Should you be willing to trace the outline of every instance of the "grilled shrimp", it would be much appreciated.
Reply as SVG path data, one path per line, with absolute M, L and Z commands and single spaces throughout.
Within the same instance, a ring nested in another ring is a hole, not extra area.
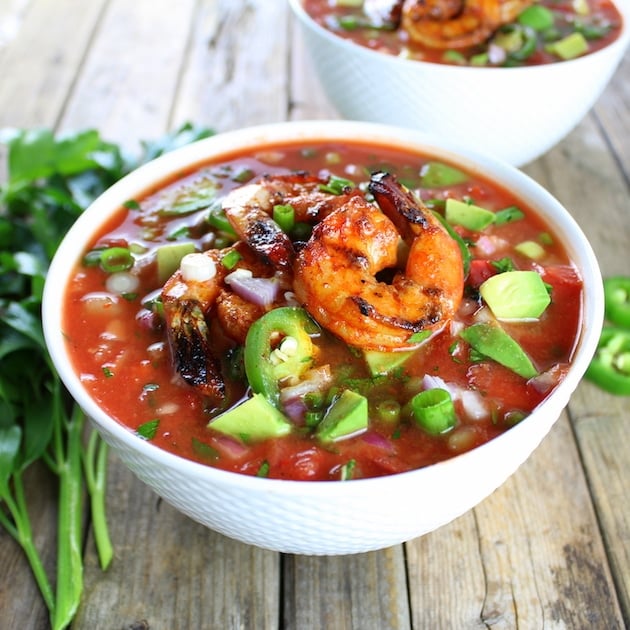
M 216 339 L 212 334 L 208 324 L 210 313 L 214 314 L 223 334 L 237 343 L 243 343 L 250 325 L 264 314 L 267 307 L 244 300 L 230 290 L 228 275 L 238 269 L 250 272 L 258 278 L 277 277 L 279 290 L 289 288 L 288 279 L 276 275 L 271 267 L 255 257 L 241 241 L 232 247 L 220 250 L 208 250 L 202 253 L 190 254 L 183 259 L 179 269 L 166 282 L 161 293 L 168 340 L 175 368 L 184 381 L 195 388 L 215 405 L 219 406 L 228 394 L 222 374 Z M 223 258 L 232 251 L 237 251 L 242 259 L 229 271 L 222 262 Z
M 414 333 L 438 330 L 446 324 L 456 311 L 463 294 L 463 263 L 458 245 L 425 205 L 405 189 L 389 174 L 375 173 L 368 186 L 378 205 L 371 204 L 362 197 L 351 197 L 316 226 L 310 239 L 297 256 L 294 271 L 294 290 L 297 298 L 317 322 L 352 346 L 378 350 L 411 349 L 419 345 Z M 400 257 L 401 237 L 408 245 L 408 254 L 402 271 Z M 380 279 L 380 274 L 394 272 L 390 283 Z
M 402 27 L 413 41 L 431 48 L 446 49 L 454 49 L 470 47 L 484 42 L 502 25 L 514 20 L 534 0 L 405 0 L 402 10 Z
M 246 243 L 259 255 L 277 269 L 286 271 L 291 268 L 295 255 L 293 245 L 288 236 L 271 217 L 275 205 L 290 205 L 294 208 L 296 222 L 315 223 L 332 211 L 340 202 L 339 196 L 320 190 L 327 183 L 328 179 L 301 172 L 285 175 L 267 175 L 259 181 L 233 190 L 223 201 L 222 206 L 230 223 L 240 239 Z

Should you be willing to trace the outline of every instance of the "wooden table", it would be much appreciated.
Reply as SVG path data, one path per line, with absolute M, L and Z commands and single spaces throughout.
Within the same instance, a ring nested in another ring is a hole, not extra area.
M 534 454 L 507 483 L 474 510 L 429 535 L 383 551 L 344 557 L 299 557 L 262 550 L 230 540 L 183 517 L 138 481 L 112 455 L 107 506 L 116 557 L 106 574 L 99 569 L 92 540 L 85 543 L 85 593 L 73 629 L 183 628 L 405 629 L 622 628 L 630 621 L 630 462 L 628 401 L 608 395 L 584 381 L 556 426 Z M 295 119 L 339 117 L 322 95 L 285 2 L 277 0 L 0 0 L 0 127 L 51 127 L 61 130 L 98 128 L 105 138 L 135 149 L 140 139 L 153 139 L 189 120 L 222 131 L 251 124 Z M 630 272 L 630 53 L 592 111 L 559 146 L 523 169 L 565 203 L 592 241 L 605 275 Z M 0 534 L 0 629 L 48 628 L 47 614 L 20 549 L 4 531 Z M 43 471 L 35 469 L 29 477 L 37 542 L 50 568 L 55 558 L 55 486 Z

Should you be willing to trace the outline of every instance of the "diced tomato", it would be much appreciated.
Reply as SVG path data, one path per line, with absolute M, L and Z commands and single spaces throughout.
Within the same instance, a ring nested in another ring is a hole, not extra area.
M 533 388 L 528 386 L 527 381 L 515 373 L 497 363 L 488 361 L 469 366 L 468 375 L 471 385 L 484 395 L 487 395 L 501 407 L 525 410 L 533 408 L 542 398 L 541 394 Z
M 476 259 L 471 261 L 467 284 L 473 288 L 477 288 L 486 280 L 497 273 L 496 268 L 487 260 Z
M 581 291 L 582 282 L 577 272 L 572 266 L 566 265 L 551 265 L 544 268 L 542 275 L 543 280 L 554 287 L 562 285 L 564 287 L 571 288 L 577 292 Z

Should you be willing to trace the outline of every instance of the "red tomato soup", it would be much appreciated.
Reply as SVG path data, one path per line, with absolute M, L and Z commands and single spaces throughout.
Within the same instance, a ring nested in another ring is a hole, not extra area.
M 302 146 L 287 144 L 224 157 L 195 168 L 126 203 L 98 230 L 73 274 L 65 295 L 64 330 L 74 366 L 85 387 L 106 412 L 145 439 L 167 451 L 215 467 L 246 474 L 298 480 L 341 480 L 393 474 L 429 465 L 481 445 L 523 420 L 561 381 L 571 361 L 581 320 L 582 280 L 557 237 L 533 211 L 501 186 L 425 156 L 383 146 L 323 142 Z
M 319 24 L 339 36 L 376 51 L 410 59 L 442 64 L 499 67 L 527 66 L 553 63 L 574 58 L 597 51 L 614 41 L 621 31 L 622 17 L 611 0 L 548 0 L 483 3 L 465 0 L 421 2 L 397 0 L 303 0 L 303 8 Z

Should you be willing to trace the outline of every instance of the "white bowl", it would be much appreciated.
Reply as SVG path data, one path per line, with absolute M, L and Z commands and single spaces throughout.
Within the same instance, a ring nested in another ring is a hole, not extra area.
M 617 6 L 624 19 L 622 32 L 616 41 L 600 51 L 572 60 L 539 66 L 510 68 L 470 67 L 437 64 L 399 58 L 363 47 L 336 35 L 316 23 L 303 9 L 301 0 L 288 0 L 300 24 L 319 79 L 330 101 L 345 118 L 405 126 L 430 133 L 439 139 L 462 144 L 474 150 L 482 151 L 519 167 L 541 156 L 569 133 L 583 118 L 599 97 L 618 65 L 630 40 L 630 4 L 618 1 Z
M 80 216 L 59 247 L 48 274 L 43 301 L 44 332 L 52 359 L 67 388 L 123 462 L 140 478 L 168 502 L 197 521 L 232 538 L 277 551 L 306 554 L 345 554 L 379 549 L 410 540 L 443 525 L 475 506 L 506 480 L 532 452 L 557 420 L 585 371 L 597 345 L 603 319 L 603 292 L 600 272 L 591 247 L 573 218 L 549 193 L 514 167 L 402 128 L 365 123 L 337 121 L 318 121 L 261 126 L 222 134 L 172 152 L 136 170 L 109 189 Z M 534 208 L 560 237 L 584 279 L 584 300 L 580 339 L 571 367 L 564 381 L 526 420 L 485 445 L 441 463 L 410 472 L 385 477 L 339 482 L 290 481 L 267 479 L 226 472 L 189 461 L 157 448 L 111 418 L 90 396 L 71 367 L 62 324 L 62 305 L 60 298 L 89 239 L 125 201 L 139 195 L 173 174 L 209 159 L 246 148 L 294 139 L 315 140 L 357 140 L 407 147 L 456 164 L 473 173 L 480 173 L 510 190 L 526 204 Z

